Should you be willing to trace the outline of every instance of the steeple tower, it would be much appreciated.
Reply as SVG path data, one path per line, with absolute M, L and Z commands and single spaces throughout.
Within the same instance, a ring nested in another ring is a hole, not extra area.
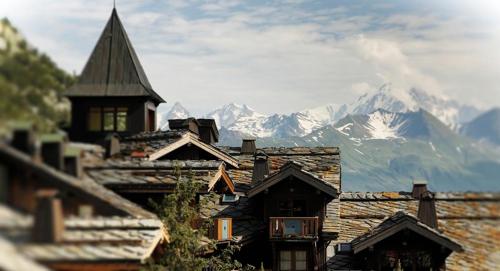
M 94 142 L 105 137 L 109 132 L 125 135 L 146 131 L 156 130 L 155 122 L 156 108 L 159 103 L 165 102 L 152 88 L 118 15 L 116 8 L 113 8 L 111 15 L 76 84 L 65 93 L 72 103 L 72 126 L 69 131 L 70 138 L 77 141 Z

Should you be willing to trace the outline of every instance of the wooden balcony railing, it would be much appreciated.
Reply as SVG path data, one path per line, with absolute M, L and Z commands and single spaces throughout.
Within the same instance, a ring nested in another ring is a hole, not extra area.
M 318 234 L 318 217 L 270 217 L 269 227 L 270 239 L 312 239 L 317 238 Z

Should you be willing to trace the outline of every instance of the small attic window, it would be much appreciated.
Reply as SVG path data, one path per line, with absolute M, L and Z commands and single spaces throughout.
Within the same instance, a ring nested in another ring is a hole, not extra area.
M 238 201 L 239 200 L 239 196 L 234 194 L 223 194 L 222 199 L 222 203 L 234 203 Z

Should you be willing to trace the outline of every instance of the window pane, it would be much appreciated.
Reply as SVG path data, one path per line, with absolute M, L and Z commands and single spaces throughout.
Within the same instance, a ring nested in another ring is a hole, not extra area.
M 290 261 L 291 259 L 291 251 L 280 251 L 280 259 L 282 260 L 286 260 Z
M 305 261 L 306 259 L 306 251 L 295 251 L 295 256 L 297 261 Z
M 104 108 L 104 131 L 114 131 L 114 108 Z
M 307 262 L 305 261 L 296 261 L 296 266 L 295 270 L 300 271 L 306 271 L 307 269 Z
M 126 131 L 127 129 L 127 108 L 117 108 L 117 114 L 116 119 L 117 131 Z
M 91 107 L 88 114 L 88 129 L 91 131 L 100 131 L 101 129 L 101 109 L 96 107 Z
M 295 251 L 295 264 L 296 270 L 307 270 L 307 255 L 306 251 Z
M 291 270 L 291 251 L 280 251 L 280 270 Z

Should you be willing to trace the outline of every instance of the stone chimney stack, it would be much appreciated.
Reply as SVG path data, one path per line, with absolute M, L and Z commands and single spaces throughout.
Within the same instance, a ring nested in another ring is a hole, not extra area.
M 110 133 L 101 141 L 100 145 L 104 148 L 105 152 L 105 157 L 108 158 L 112 157 L 117 154 L 120 153 L 120 140 L 118 135 L 111 133 Z
M 417 216 L 420 222 L 421 222 L 432 228 L 437 229 L 438 229 L 438 224 L 435 204 L 434 195 L 429 191 L 425 191 L 420 195 L 418 211 Z
M 241 153 L 242 154 L 251 154 L 251 155 L 255 154 L 256 150 L 255 138 L 245 138 L 242 140 Z
M 199 124 L 199 128 L 198 126 L 200 140 L 208 144 L 214 144 L 218 142 L 219 138 L 219 134 L 218 129 L 216 123 L 214 119 L 197 119 L 197 120 Z
M 74 147 L 67 147 L 64 154 L 64 161 L 65 167 L 64 171 L 68 174 L 73 176 L 77 178 L 81 177 L 83 173 L 83 169 L 81 160 L 82 158 L 82 150 L 78 148 Z
M 254 159 L 254 164 L 252 178 L 252 182 L 255 184 L 261 182 L 268 176 L 270 172 L 269 168 L 268 155 L 263 152 L 259 152 L 255 154 Z
M 36 150 L 35 133 L 35 128 L 32 124 L 26 123 L 20 123 L 12 125 L 13 135 L 11 142 L 11 146 L 20 151 L 31 156 L 35 154 Z
M 59 134 L 47 134 L 41 136 L 40 141 L 41 139 L 41 156 L 44 163 L 49 165 L 53 167 L 58 170 L 63 171 L 64 169 L 64 153 L 66 141 L 65 135 Z
M 62 241 L 64 230 L 64 222 L 62 204 L 60 199 L 56 197 L 58 192 L 52 189 L 44 189 L 37 192 L 37 202 L 34 216 L 34 220 L 32 232 L 32 238 L 34 242 L 43 243 L 53 243 Z
M 169 119 L 168 121 L 170 130 L 187 130 L 197 135 L 199 135 L 200 134 L 199 129 L 200 124 L 195 118 L 189 117 L 191 118 L 183 119 Z
M 427 181 L 423 180 L 417 180 L 413 182 L 412 197 L 416 199 L 420 199 L 420 198 L 423 193 L 428 191 L 427 188 Z

